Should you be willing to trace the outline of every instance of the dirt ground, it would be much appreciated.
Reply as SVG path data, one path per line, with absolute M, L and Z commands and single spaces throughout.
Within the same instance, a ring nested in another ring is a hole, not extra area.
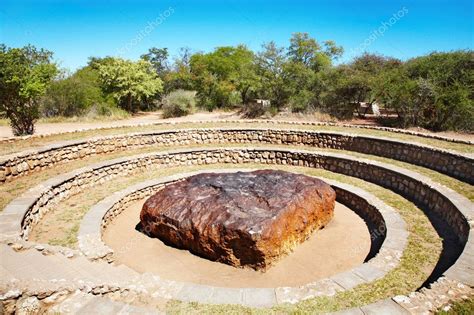
M 46 134 L 68 132 L 88 129 L 105 128 L 123 126 L 131 126 L 162 121 L 179 122 L 206 121 L 229 119 L 241 119 L 240 115 L 236 112 L 228 111 L 200 112 L 190 115 L 182 117 L 163 119 L 160 111 L 155 112 L 141 112 L 128 119 L 109 121 L 77 122 L 69 122 L 37 123 L 35 127 L 35 134 Z M 290 113 L 280 113 L 270 119 L 275 120 L 310 121 L 330 121 L 334 122 L 328 115 L 320 114 L 308 114 Z M 474 141 L 474 135 L 470 134 L 453 132 L 442 132 L 434 133 L 421 128 L 411 128 L 411 130 L 419 132 L 435 134 L 441 136 L 464 140 Z M 357 118 L 351 119 L 353 120 L 340 122 L 342 124 L 366 125 L 377 126 L 377 124 L 374 120 L 369 118 L 365 119 Z M 14 136 L 9 125 L 0 125 L 0 139 Z
M 144 124 L 148 124 L 161 121 L 188 122 L 193 121 L 204 121 L 228 119 L 238 119 L 239 117 L 233 112 L 224 112 L 216 111 L 214 112 L 199 112 L 188 116 L 175 118 L 163 119 L 161 112 L 147 112 L 139 113 L 130 118 L 121 120 L 109 121 L 76 122 L 37 123 L 35 126 L 35 134 L 46 134 L 67 132 L 88 129 L 103 128 L 123 126 L 125 125 L 130 126 Z M 10 126 L 6 125 L 2 125 L 0 128 L 0 138 L 12 137 L 13 135 Z
M 104 233 L 103 238 L 107 245 L 114 249 L 116 264 L 124 264 L 140 272 L 151 272 L 165 279 L 197 283 L 225 287 L 261 287 L 298 286 L 345 271 L 362 263 L 370 250 L 370 237 L 369 232 L 363 220 L 356 214 L 348 208 L 340 204 L 336 204 L 335 215 L 332 221 L 322 230 L 315 232 L 307 241 L 300 245 L 289 255 L 284 257 L 266 272 L 237 268 L 198 257 L 185 250 L 176 249 L 163 244 L 160 240 L 148 237 L 134 229 L 139 221 L 139 213 L 145 200 L 133 204 L 121 213 L 107 228 Z

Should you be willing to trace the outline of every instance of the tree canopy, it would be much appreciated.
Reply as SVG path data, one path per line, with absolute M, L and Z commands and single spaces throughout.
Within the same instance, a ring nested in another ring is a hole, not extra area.
M 123 107 L 129 111 L 134 112 L 138 109 L 137 103 L 155 95 L 163 90 L 162 80 L 158 76 L 154 70 L 151 63 L 144 60 L 140 60 L 135 62 L 118 58 L 113 58 L 98 63 L 97 67 L 98 69 L 100 78 L 104 87 Z
M 33 134 L 34 130 L 34 122 L 39 116 L 39 97 L 45 93 L 51 81 L 57 73 L 57 67 L 52 61 L 52 52 L 42 49 L 38 49 L 33 46 L 29 45 L 22 48 L 9 48 L 4 45 L 0 45 L 0 109 L 5 112 L 9 119 L 15 135 L 20 135 Z
M 254 61 L 254 53 L 242 44 L 236 47 L 229 46 L 216 48 L 213 52 L 205 54 L 199 53 L 193 55 L 190 60 L 190 70 L 196 82 L 196 88 L 201 104 L 209 108 L 231 106 L 241 103 L 247 103 L 250 93 L 254 92 L 257 88 L 258 82 L 258 78 L 255 72 Z
M 99 58 L 91 57 L 88 65 L 70 74 L 64 71 L 59 72 L 52 60 L 52 52 L 30 46 L 15 48 L 0 47 L 0 108 L 3 115 L 9 118 L 16 134 L 32 134 L 34 121 L 40 116 L 72 116 L 85 115 L 96 107 L 104 114 L 120 111 L 133 113 L 139 110 L 166 109 L 169 115 L 183 115 L 193 112 L 194 106 L 209 110 L 220 108 L 238 109 L 246 118 L 285 110 L 307 113 L 315 111 L 326 113 L 337 119 L 351 119 L 358 114 L 360 118 L 366 118 L 367 108 L 376 103 L 387 119 L 379 122 L 401 127 L 417 126 L 434 130 L 474 130 L 474 54 L 472 50 L 461 50 L 450 52 L 436 52 L 404 61 L 376 54 L 365 53 L 345 63 L 334 64 L 344 50 L 332 40 L 318 41 L 307 33 L 293 33 L 286 47 L 272 42 L 264 43 L 256 53 L 244 45 L 218 47 L 209 52 L 194 52 L 188 48 L 181 49 L 180 54 L 171 61 L 167 47 L 152 47 L 136 61 L 112 57 Z M 255 102 L 261 98 L 266 102 Z

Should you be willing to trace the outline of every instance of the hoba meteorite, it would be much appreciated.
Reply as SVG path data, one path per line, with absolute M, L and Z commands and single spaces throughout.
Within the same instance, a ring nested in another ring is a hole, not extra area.
M 251 172 L 219 173 L 202 173 L 168 185 L 149 198 L 145 203 L 140 214 L 142 230 L 152 237 L 157 237 L 166 244 L 182 249 L 186 249 L 199 256 L 238 267 L 250 267 L 257 270 L 265 270 L 283 255 L 289 253 L 294 247 L 308 238 L 314 230 L 324 227 L 333 217 L 336 193 L 327 183 L 313 177 L 276 170 L 259 170 Z

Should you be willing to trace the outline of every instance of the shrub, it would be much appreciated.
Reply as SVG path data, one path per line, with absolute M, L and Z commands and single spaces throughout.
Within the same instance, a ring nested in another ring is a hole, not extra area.
M 163 103 L 163 117 L 165 118 L 185 116 L 191 113 L 195 110 L 196 100 L 196 92 L 194 91 L 177 90 L 170 93 L 164 98 Z
M 307 90 L 302 90 L 297 93 L 297 94 L 290 97 L 289 102 L 290 107 L 292 112 L 296 113 L 297 112 L 306 112 L 312 109 L 314 109 L 313 106 L 314 97 L 313 93 Z
M 71 76 L 60 80 L 54 81 L 43 98 L 41 103 L 41 112 L 44 117 L 61 116 L 69 117 L 76 116 L 81 116 L 87 113 L 91 106 L 103 103 L 115 103 L 111 97 L 107 99 L 102 91 L 99 80 L 99 75 L 97 71 L 88 66 L 79 70 Z
M 90 107 L 88 111 L 85 115 L 86 118 L 91 119 L 97 119 L 95 118 L 101 119 L 106 118 L 110 120 L 124 119 L 130 117 L 130 113 L 112 103 L 99 103 Z
M 268 100 L 255 100 L 251 101 L 246 103 L 248 104 L 244 104 L 242 109 L 241 111 L 242 117 L 247 118 L 251 118 L 251 119 L 255 118 L 260 117 L 266 114 L 275 115 L 274 110 L 278 111 L 277 110 L 276 108 L 271 106 L 271 102 Z

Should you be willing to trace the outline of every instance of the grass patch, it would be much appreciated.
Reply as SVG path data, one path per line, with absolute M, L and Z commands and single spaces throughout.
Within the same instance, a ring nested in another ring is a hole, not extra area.
M 438 310 L 437 310 L 436 314 L 439 315 L 470 315 L 474 314 L 474 297 L 472 294 L 469 298 L 459 301 L 453 303 Z

